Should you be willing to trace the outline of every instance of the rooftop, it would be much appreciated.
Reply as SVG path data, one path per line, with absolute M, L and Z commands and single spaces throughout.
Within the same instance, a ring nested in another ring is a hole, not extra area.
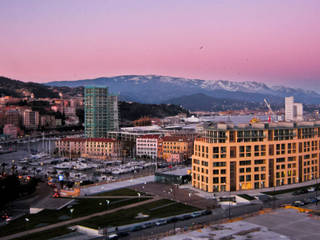
M 265 129 L 282 129 L 286 128 L 288 129 L 297 128 L 316 127 L 320 127 L 320 121 L 308 121 L 310 122 L 305 121 L 302 121 L 298 122 L 275 122 L 267 123 L 269 122 L 249 123 L 237 124 L 221 122 L 217 123 L 212 122 L 207 125 L 205 129 L 222 130 L 228 130 L 232 129 L 239 130 L 260 129 L 262 130 Z
M 150 126 L 143 126 L 133 127 L 121 128 L 122 131 L 127 132 L 140 132 L 153 131 L 157 131 L 161 130 L 161 127 L 157 125 L 154 125 Z
M 159 173 L 178 176 L 183 176 L 188 174 L 188 170 L 190 170 L 190 168 L 178 168 L 180 169 L 176 169 L 171 171 L 159 172 Z
M 151 139 L 156 139 L 160 138 L 160 135 L 157 135 L 154 134 L 150 135 L 144 135 L 138 138 Z
M 170 141 L 168 142 L 172 141 L 187 142 L 192 140 L 193 139 L 183 136 L 165 136 L 164 138 L 163 136 L 163 141 Z
M 92 142 L 116 142 L 116 140 L 115 139 L 107 138 L 63 138 L 62 141 L 77 142 L 83 142 L 87 141 Z

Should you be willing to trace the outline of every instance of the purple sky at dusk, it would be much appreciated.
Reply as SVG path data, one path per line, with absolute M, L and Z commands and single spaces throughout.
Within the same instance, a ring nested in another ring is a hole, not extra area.
M 280 84 L 289 86 L 320 90 L 320 0 L 179 0 L 66 0 L 45 1 L 41 0 L 0 0 L 0 75 L 24 81 L 46 82 L 57 80 L 74 80 L 126 74 L 153 74 L 217 80 L 248 81 L 258 81 L 276 85 Z

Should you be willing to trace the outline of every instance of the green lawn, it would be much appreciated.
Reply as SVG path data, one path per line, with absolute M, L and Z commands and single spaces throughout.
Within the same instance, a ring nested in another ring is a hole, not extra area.
M 81 222 L 78 224 L 97 229 L 99 227 L 115 226 L 119 226 L 138 222 L 145 221 L 157 218 L 167 217 L 195 211 L 200 210 L 200 209 L 180 203 L 173 204 L 169 204 L 174 202 L 173 201 L 167 200 L 159 200 L 154 202 L 143 205 L 129 209 L 123 210 L 118 211 L 114 213 L 92 218 Z M 140 213 L 150 216 L 148 218 L 138 219 L 134 218 Z M 156 210 L 150 210 L 156 208 Z
M 50 230 L 44 231 L 37 233 L 31 234 L 24 237 L 18 238 L 15 239 L 17 240 L 47 240 L 56 237 L 64 235 L 72 232 L 72 230 L 71 230 L 66 227 L 60 227 L 62 228 L 57 228 Z
M 200 209 L 180 203 L 176 203 L 170 200 L 159 200 L 157 201 L 129 209 L 121 210 L 111 214 L 107 214 L 103 216 L 91 218 L 91 219 L 73 224 L 25 236 L 17 239 L 18 240 L 45 240 L 66 234 L 73 231 L 66 227 L 78 224 L 94 228 L 110 226 L 119 226 L 148 220 L 176 215 L 200 210 Z M 57 219 L 58 216 L 63 216 L 63 214 L 69 214 L 64 211 L 71 211 L 68 209 L 63 209 L 59 211 L 52 211 L 46 210 L 37 214 L 26 216 L 31 220 L 26 224 L 25 217 L 16 220 L 5 226 L 0 228 L 0 236 L 4 236 L 9 235 L 29 229 L 35 228 L 40 223 L 46 222 L 49 224 L 56 222 L 52 219 Z M 75 209 L 73 217 L 83 216 L 85 210 L 90 211 L 91 207 L 85 208 L 84 205 L 92 205 L 96 210 L 96 212 L 104 210 L 99 204 L 98 200 L 101 201 L 101 199 L 94 199 L 96 201 L 88 201 L 93 199 L 82 199 L 81 204 L 78 208 L 79 211 L 77 215 Z M 127 201 L 117 203 L 118 199 L 112 199 L 113 204 L 111 204 L 109 209 L 121 206 L 119 204 L 125 205 L 138 201 L 137 199 L 131 199 Z M 150 216 L 148 218 L 140 219 L 135 218 L 139 212 Z M 80 212 L 79 207 L 84 207 Z M 95 206 L 98 202 L 99 207 Z M 76 209 L 77 205 L 73 207 Z M 139 200 L 143 202 L 143 199 Z
M 44 210 L 36 214 L 29 214 L 25 216 L 15 220 L 4 226 L 0 227 L 0 236 L 4 236 L 27 230 L 32 229 L 62 221 L 67 220 L 71 218 L 75 218 L 80 217 L 107 210 L 117 208 L 122 206 L 131 204 L 136 202 L 146 200 L 144 199 L 109 199 L 110 203 L 109 208 L 106 203 L 106 199 L 76 199 L 77 203 L 71 208 L 66 207 L 60 210 Z M 70 209 L 74 209 L 72 213 L 71 213 Z M 24 219 L 29 218 L 28 222 Z
M 138 196 L 138 192 L 132 189 L 126 188 L 120 188 L 122 189 L 118 189 L 110 191 L 100 193 L 93 195 L 96 196 Z M 146 194 L 142 192 L 139 192 L 141 195 L 146 196 Z

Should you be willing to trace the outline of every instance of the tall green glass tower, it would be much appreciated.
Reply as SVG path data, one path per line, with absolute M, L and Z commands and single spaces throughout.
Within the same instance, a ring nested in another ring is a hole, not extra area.
M 118 101 L 118 97 L 113 95 L 109 95 L 107 87 L 85 87 L 84 94 L 84 99 L 85 121 L 85 136 L 89 138 L 102 138 L 107 137 L 107 131 L 117 131 L 119 128 L 119 122 Z

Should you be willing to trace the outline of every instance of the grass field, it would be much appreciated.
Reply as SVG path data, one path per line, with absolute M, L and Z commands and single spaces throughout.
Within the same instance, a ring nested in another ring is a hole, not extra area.
M 195 211 L 200 210 L 200 209 L 180 203 L 170 204 L 174 201 L 168 200 L 159 200 L 154 202 L 143 205 L 129 209 L 117 211 L 117 212 L 98 217 L 95 217 L 79 223 L 80 224 L 88 227 L 95 228 L 113 226 L 119 226 L 149 220 L 159 218 L 172 216 Z M 150 216 L 148 218 L 140 219 L 134 218 L 140 213 Z M 154 208 L 156 210 L 150 210 Z
M 115 190 L 99 193 L 92 196 L 138 196 L 138 193 L 142 194 L 140 195 L 142 196 L 146 196 L 146 194 L 142 192 L 139 192 L 136 191 L 132 189 L 126 188 L 123 188 Z
M 110 199 L 109 207 L 106 203 L 106 199 L 76 199 L 77 203 L 70 208 L 66 207 L 60 210 L 44 210 L 36 214 L 29 214 L 25 216 L 15 220 L 4 226 L 0 227 L 0 236 L 4 236 L 27 230 L 32 229 L 39 227 L 49 225 L 58 222 L 70 219 L 89 215 L 94 213 L 116 208 L 134 203 L 145 200 L 146 199 Z M 30 220 L 26 222 L 26 218 Z M 71 209 L 74 211 L 71 214 Z
M 200 209 L 194 207 L 168 200 L 160 200 L 129 209 L 119 211 L 99 217 L 95 217 L 84 221 L 50 230 L 28 235 L 17 239 L 18 240 L 44 240 L 67 234 L 73 231 L 67 228 L 67 227 L 78 224 L 94 228 L 112 226 L 117 226 L 129 224 L 159 218 L 182 214 L 199 210 Z M 54 223 L 58 216 L 63 216 L 63 214 L 68 214 L 64 211 L 70 211 L 70 209 L 63 209 L 63 210 L 52 212 L 47 210 L 28 217 L 31 220 L 27 223 L 24 218 L 18 219 L 5 226 L 0 228 L 1 232 L 0 236 L 4 236 L 12 234 L 37 227 L 40 223 L 47 222 L 47 225 Z M 85 213 L 91 212 L 94 207 L 96 212 L 104 210 L 102 206 L 99 205 L 102 199 L 80 199 L 85 201 L 79 201 L 78 208 L 78 215 L 75 209 L 73 218 L 86 215 Z M 120 199 L 113 199 L 109 209 L 121 206 L 119 204 L 125 205 L 138 201 L 138 199 L 132 199 L 122 202 L 118 202 Z M 139 212 L 150 216 L 148 218 L 140 219 L 135 218 Z M 76 209 L 76 205 L 72 208 Z M 92 205 L 93 206 L 86 206 L 84 205 Z M 84 208 L 81 211 L 80 208 Z
M 64 235 L 72 232 L 72 230 L 71 230 L 66 227 L 60 227 L 62 228 L 57 228 L 50 230 L 37 233 L 28 235 L 24 236 L 26 237 L 17 238 L 14 240 L 47 240 L 56 237 Z

